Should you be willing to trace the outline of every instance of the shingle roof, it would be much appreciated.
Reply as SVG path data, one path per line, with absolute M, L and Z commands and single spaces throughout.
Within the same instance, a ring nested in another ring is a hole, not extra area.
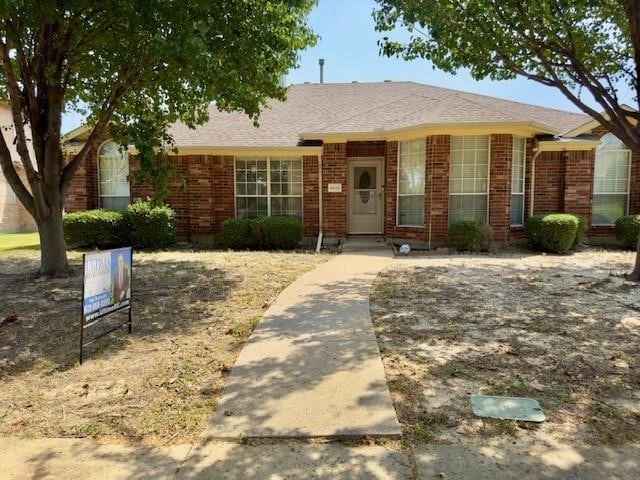
M 534 122 L 545 126 L 559 134 L 573 129 L 589 121 L 589 117 L 579 114 L 412 82 L 383 82 L 375 83 L 317 84 L 303 84 L 290 86 L 286 102 L 273 101 L 261 114 L 258 128 L 254 127 L 252 122 L 245 114 L 220 112 L 213 105 L 210 109 L 210 121 L 194 130 L 180 124 L 172 126 L 171 131 L 178 147 L 288 147 L 298 145 L 301 133 L 333 134 L 389 131 L 431 124 L 448 124 L 502 122 Z

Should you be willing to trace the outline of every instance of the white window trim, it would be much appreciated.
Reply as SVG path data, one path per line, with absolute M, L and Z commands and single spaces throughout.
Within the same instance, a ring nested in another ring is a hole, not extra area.
M 626 153 L 628 157 L 627 186 L 625 193 L 617 192 L 595 192 L 595 163 L 597 160 L 597 150 L 594 156 L 593 179 L 592 187 L 593 189 L 591 207 L 591 213 L 590 217 L 593 218 L 593 197 L 600 195 L 626 195 L 626 202 L 624 215 L 628 215 L 630 202 L 630 189 L 631 177 L 632 157 L 632 153 L 630 149 L 618 149 L 616 150 L 606 150 L 606 152 L 619 153 Z M 592 226 L 597 227 L 610 227 L 615 226 L 615 222 L 613 223 L 592 223 Z
M 513 137 L 512 141 L 513 140 L 518 139 L 522 139 L 524 143 L 523 154 L 523 163 L 522 186 L 522 193 L 513 193 L 513 182 L 511 182 L 511 197 L 514 195 L 521 195 L 523 200 L 522 205 L 522 211 L 521 222 L 514 224 L 510 223 L 510 227 L 520 227 L 524 226 L 525 213 L 526 189 L 526 163 L 527 139 L 523 137 Z M 512 145 L 512 161 L 511 178 L 513 178 L 513 142 Z M 510 199 L 510 210 L 509 215 L 511 219 L 511 210 L 513 206 L 511 203 L 511 198 Z
M 486 193 L 487 201 L 485 224 L 489 224 L 490 218 L 491 202 L 490 204 L 491 174 L 491 134 L 487 135 L 459 135 L 460 137 L 469 136 L 477 137 L 484 136 L 488 137 L 487 156 L 488 154 L 487 165 L 487 189 Z M 452 194 L 450 191 L 449 183 L 448 186 L 449 192 L 448 199 L 449 201 L 447 211 L 447 223 L 449 227 L 451 224 L 451 217 L 450 213 L 451 209 L 451 196 L 457 196 L 480 195 L 480 193 L 456 193 Z M 449 153 L 449 181 L 450 183 L 451 161 L 451 153 L 452 149 L 450 142 Z M 450 139 L 455 136 L 453 134 Z
M 400 174 L 401 144 L 402 146 L 403 141 L 398 141 L 397 155 L 396 190 L 396 227 L 405 228 L 418 228 L 422 229 L 426 228 L 425 219 L 426 208 L 423 207 L 423 224 L 400 224 L 400 204 L 399 199 L 402 197 L 418 196 L 422 195 L 423 199 L 423 203 L 425 202 L 427 173 L 427 149 L 426 138 L 425 140 L 425 173 L 423 186 L 423 190 L 421 194 L 401 194 L 399 190 Z M 420 138 L 408 141 L 419 141 L 424 139 Z
M 237 213 L 237 198 L 259 197 L 263 197 L 267 198 L 267 216 L 271 218 L 271 160 L 274 159 L 278 160 L 282 159 L 299 160 L 301 164 L 301 195 L 273 195 L 274 198 L 301 198 L 301 215 L 300 219 L 304 224 L 304 160 L 303 156 L 294 156 L 290 157 L 280 156 L 249 156 L 234 156 L 233 167 L 234 204 L 234 218 L 238 218 Z M 237 190 L 236 172 L 237 168 L 237 159 L 247 158 L 266 159 L 267 161 L 267 196 L 257 195 L 238 195 Z
M 104 208 L 102 204 L 102 198 L 125 198 L 121 195 L 108 195 L 102 194 L 102 191 L 100 175 L 100 164 L 101 158 L 100 152 L 105 145 L 110 142 L 113 142 L 113 140 L 105 140 L 99 147 L 96 152 L 97 166 L 98 197 L 99 208 Z M 129 204 L 131 204 L 131 190 L 130 173 L 131 175 L 128 152 L 124 149 L 122 149 L 122 153 L 127 164 L 128 170 L 127 180 L 128 190 L 128 194 Z

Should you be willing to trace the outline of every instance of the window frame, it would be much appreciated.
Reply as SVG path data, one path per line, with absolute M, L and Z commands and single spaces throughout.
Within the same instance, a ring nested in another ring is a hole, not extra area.
M 617 192 L 595 192 L 595 187 L 596 177 L 595 173 L 598 154 L 598 149 L 596 148 L 594 156 L 592 189 L 591 210 L 590 220 L 593 227 L 610 227 L 615 226 L 615 221 L 612 223 L 593 223 L 594 211 L 594 200 L 597 195 L 605 195 L 610 196 L 615 195 L 626 196 L 625 208 L 624 215 L 628 215 L 629 210 L 630 198 L 631 171 L 632 163 L 632 152 L 629 148 L 619 149 L 606 149 L 605 152 L 610 153 L 626 153 L 628 161 L 627 170 L 626 189 L 625 193 Z M 617 139 L 620 144 L 626 146 L 620 139 L 611 133 L 605 135 L 610 135 Z
M 131 186 L 130 175 L 131 171 L 130 166 L 128 151 L 111 139 L 102 142 L 96 152 L 98 194 L 99 208 L 104 209 L 102 198 L 104 197 L 109 198 L 125 198 L 121 195 L 102 195 L 101 165 L 100 167 L 101 160 L 101 150 L 109 143 L 113 143 L 118 147 L 121 152 L 127 166 L 127 169 L 128 205 L 131 205 Z
M 426 200 L 427 167 L 427 144 L 426 139 L 419 138 L 421 139 L 417 139 L 402 141 L 398 141 L 397 158 L 396 185 L 396 227 L 405 228 L 426 228 L 425 215 L 426 209 L 424 204 Z M 414 194 L 401 194 L 400 189 L 401 152 L 402 144 L 408 142 L 415 142 L 418 141 L 424 141 L 424 175 L 422 189 L 422 193 Z M 406 224 L 400 223 L 400 197 L 416 197 L 418 196 L 422 196 L 423 202 L 422 224 Z
M 472 137 L 487 137 L 487 187 L 485 195 L 486 195 L 486 213 L 484 221 L 484 224 L 489 224 L 491 207 L 490 200 L 491 176 L 491 135 L 450 135 L 449 158 L 448 193 L 447 226 L 451 226 L 451 196 L 474 196 L 481 195 L 478 193 L 451 193 L 450 183 L 451 181 L 452 154 L 453 148 L 453 138 Z
M 271 217 L 271 198 L 301 198 L 301 210 L 300 221 L 304 222 L 304 160 L 303 156 L 279 156 L 239 155 L 233 156 L 233 177 L 234 199 L 234 218 L 238 219 L 238 198 L 250 198 L 255 197 L 267 199 L 267 217 Z M 238 195 L 237 188 L 237 161 L 244 159 L 266 160 L 267 182 L 267 195 Z M 272 196 L 271 191 L 271 160 L 296 160 L 300 161 L 300 169 L 301 179 L 300 181 L 301 191 L 300 195 L 276 195 Z
M 512 157 L 511 180 L 510 214 L 510 227 L 523 227 L 526 214 L 525 205 L 526 195 L 526 163 L 527 139 L 524 137 L 513 137 L 512 142 Z M 522 177 L 521 181 L 522 187 L 522 192 L 513 192 L 513 171 L 514 163 L 513 163 L 515 147 L 515 140 L 521 140 L 523 144 L 522 155 Z M 511 223 L 511 215 L 513 207 L 513 195 L 518 195 L 522 196 L 522 206 L 521 223 Z

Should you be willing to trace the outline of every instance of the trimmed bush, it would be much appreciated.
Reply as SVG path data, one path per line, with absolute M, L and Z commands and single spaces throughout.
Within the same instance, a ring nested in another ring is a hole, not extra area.
M 529 217 L 525 223 L 525 230 L 527 238 L 533 247 L 556 253 L 566 253 L 574 246 L 580 222 L 577 216 L 571 214 L 557 213 L 541 214 Z
M 73 248 L 82 247 L 109 248 L 126 245 L 128 242 L 127 229 L 127 221 L 125 217 L 125 212 L 99 209 L 70 213 L 66 214 L 63 218 L 63 225 L 65 240 L 68 246 Z
M 303 238 L 304 228 L 303 224 L 299 219 L 288 217 L 266 217 L 259 220 L 255 223 L 261 225 L 261 247 L 268 249 L 294 249 L 300 244 Z
M 176 222 L 174 210 L 167 206 L 153 206 L 149 201 L 138 201 L 129 205 L 125 215 L 129 233 L 129 238 L 132 245 L 136 248 L 163 248 L 176 242 Z
M 581 243 L 585 233 L 586 229 L 586 220 L 584 216 L 576 214 L 573 214 L 576 218 L 578 221 L 578 227 L 577 229 L 573 247 L 577 246 Z
M 617 238 L 621 241 L 624 247 L 634 249 L 637 247 L 638 236 L 640 232 L 640 215 L 629 215 L 618 218 L 615 223 L 616 234 Z
M 479 225 L 473 221 L 459 221 L 449 226 L 448 233 L 448 245 L 459 251 L 471 251 L 479 249 Z
M 232 249 L 292 249 L 297 247 L 303 239 L 304 224 L 298 219 L 287 217 L 263 217 L 255 219 L 230 219 L 223 222 L 221 238 L 223 246 Z
M 253 220 L 247 219 L 228 219 L 223 222 L 220 239 L 223 247 L 231 249 L 241 249 L 250 248 L 254 247 L 250 243 L 250 228 Z

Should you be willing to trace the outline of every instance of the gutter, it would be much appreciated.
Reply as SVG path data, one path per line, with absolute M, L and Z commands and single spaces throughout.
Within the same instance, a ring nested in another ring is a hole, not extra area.
M 319 193 L 319 230 L 317 242 L 316 247 L 316 253 L 320 252 L 322 246 L 323 236 L 323 192 L 322 169 L 322 155 L 318 153 L 318 171 Z

